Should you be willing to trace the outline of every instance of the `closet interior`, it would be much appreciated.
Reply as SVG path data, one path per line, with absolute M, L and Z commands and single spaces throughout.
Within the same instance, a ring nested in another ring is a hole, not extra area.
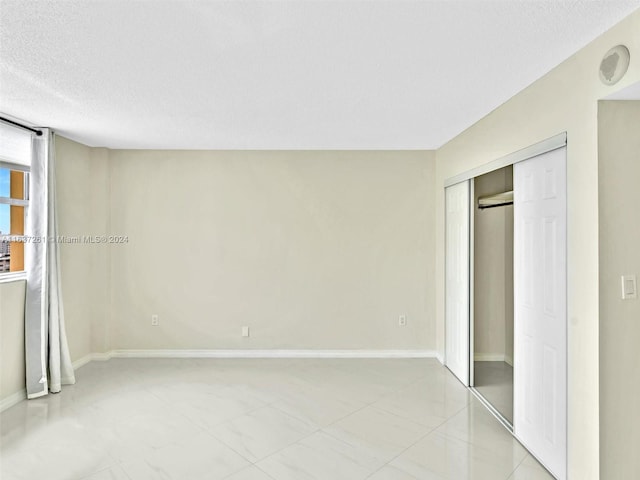
M 473 239 L 473 363 L 472 386 L 509 424 L 513 426 L 513 377 L 514 339 L 514 221 L 513 198 L 513 166 L 508 166 L 474 178 Z

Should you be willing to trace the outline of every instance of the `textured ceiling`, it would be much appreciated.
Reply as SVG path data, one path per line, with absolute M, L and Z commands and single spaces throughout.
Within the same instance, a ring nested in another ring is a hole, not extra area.
M 0 6 L 0 111 L 36 124 L 50 126 L 64 135 L 90 145 L 117 148 L 234 149 L 432 149 L 440 146 L 541 76 L 640 6 L 640 0 L 453 1 L 231 1 L 1 1 Z

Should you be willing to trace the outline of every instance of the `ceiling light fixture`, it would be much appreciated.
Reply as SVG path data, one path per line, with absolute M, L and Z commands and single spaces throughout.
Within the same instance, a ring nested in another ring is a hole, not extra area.
M 630 54 L 628 48 L 623 45 L 617 45 L 609 50 L 604 56 L 600 64 L 599 74 L 602 83 L 609 86 L 617 83 L 626 73 L 630 62 Z

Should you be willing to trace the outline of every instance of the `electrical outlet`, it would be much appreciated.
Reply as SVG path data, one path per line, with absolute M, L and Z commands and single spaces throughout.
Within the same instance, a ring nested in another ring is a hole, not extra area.
M 622 283 L 622 300 L 633 299 L 638 299 L 637 283 L 637 279 L 636 275 L 625 275 L 621 277 Z
M 157 314 L 152 314 L 151 319 L 151 325 L 154 326 L 159 326 L 159 318 Z
M 398 325 L 401 326 L 406 326 L 407 322 L 406 316 L 405 315 L 401 315 L 399 316 Z
M 247 326 L 243 326 L 242 329 L 242 337 L 248 337 L 250 336 L 249 331 L 249 327 Z

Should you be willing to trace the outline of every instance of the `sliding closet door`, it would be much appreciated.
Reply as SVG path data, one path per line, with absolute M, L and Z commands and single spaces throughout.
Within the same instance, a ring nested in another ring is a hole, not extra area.
M 470 204 L 470 193 L 469 180 L 446 188 L 445 192 L 446 210 L 446 266 L 446 280 L 445 284 L 446 294 L 445 313 L 446 321 L 445 361 L 446 365 L 458 378 L 465 385 L 469 385 L 469 293 L 470 267 L 469 262 L 470 242 L 469 238 Z
M 514 307 L 515 311 L 514 392 L 514 434 L 559 480 L 566 479 L 567 425 L 567 348 L 566 275 L 566 148 L 560 148 L 514 165 Z

